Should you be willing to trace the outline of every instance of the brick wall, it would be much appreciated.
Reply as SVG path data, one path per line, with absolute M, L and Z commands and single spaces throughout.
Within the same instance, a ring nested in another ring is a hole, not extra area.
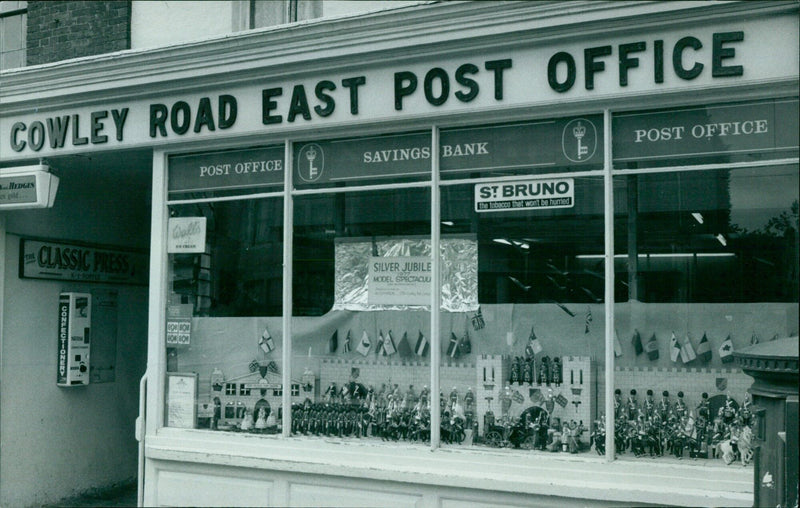
M 130 48 L 131 2 L 127 0 L 115 1 L 28 1 L 27 55 L 28 65 L 34 65 L 60 61 L 68 59 L 113 52 Z

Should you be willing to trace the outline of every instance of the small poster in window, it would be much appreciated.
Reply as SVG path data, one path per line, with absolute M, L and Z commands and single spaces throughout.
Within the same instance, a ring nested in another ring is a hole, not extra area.
M 197 373 L 167 373 L 166 416 L 166 424 L 168 427 L 189 428 L 194 428 L 197 415 L 196 397 L 197 393 Z
M 205 252 L 206 235 L 206 217 L 174 217 L 169 219 L 168 224 L 167 252 L 171 254 L 176 253 L 201 253 Z

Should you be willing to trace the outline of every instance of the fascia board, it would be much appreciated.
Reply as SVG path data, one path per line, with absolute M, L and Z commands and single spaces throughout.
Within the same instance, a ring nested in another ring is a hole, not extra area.
M 154 49 L 130 50 L 14 70 L 0 74 L 0 115 L 27 110 L 33 102 L 40 108 L 103 102 L 115 97 L 131 98 L 157 95 L 171 90 L 227 84 L 313 73 L 350 66 L 362 66 L 388 61 L 400 62 L 429 55 L 465 53 L 517 44 L 586 36 L 646 30 L 649 25 L 661 27 L 706 21 L 711 17 L 717 21 L 753 16 L 798 11 L 797 2 L 712 2 L 678 1 L 672 2 L 636 1 L 630 2 L 581 0 L 568 2 L 449 2 L 423 5 L 344 18 L 324 19 L 230 34 L 205 40 Z M 636 18 L 635 28 L 630 25 L 631 18 Z

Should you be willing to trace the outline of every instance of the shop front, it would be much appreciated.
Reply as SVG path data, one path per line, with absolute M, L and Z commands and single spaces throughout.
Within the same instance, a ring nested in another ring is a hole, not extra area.
M 746 392 L 752 381 L 732 364 L 734 349 L 798 334 L 798 32 L 796 3 L 491 3 L 437 4 L 265 30 L 175 48 L 165 53 L 121 55 L 145 76 L 125 76 L 101 104 L 90 101 L 0 117 L 1 147 L 11 160 L 135 147 L 153 150 L 148 364 L 139 419 L 141 502 L 145 505 L 411 506 L 645 505 L 753 505 L 752 419 Z M 72 137 L 53 128 L 70 117 Z

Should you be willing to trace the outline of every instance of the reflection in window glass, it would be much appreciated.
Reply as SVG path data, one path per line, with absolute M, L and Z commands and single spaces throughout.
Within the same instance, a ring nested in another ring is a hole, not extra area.
M 263 199 L 170 206 L 172 219 L 205 217 L 205 247 L 202 252 L 169 254 L 169 272 L 167 320 L 167 336 L 168 372 L 196 372 L 198 376 L 196 427 L 219 430 L 277 433 L 280 427 L 281 382 L 282 244 L 282 198 Z
M 592 422 L 597 416 L 597 382 L 604 353 L 603 324 L 603 258 L 585 266 L 580 257 L 603 247 L 603 198 L 602 177 L 563 179 L 570 185 L 572 201 L 532 201 L 515 210 L 477 211 L 481 189 L 504 184 L 494 181 L 442 188 L 442 233 L 470 235 L 477 245 L 479 307 L 463 312 L 442 313 L 441 323 L 442 353 L 440 408 L 442 416 L 441 442 L 446 446 L 473 445 L 496 448 L 585 453 L 591 449 Z
M 414 410 L 425 397 L 430 377 L 430 348 L 417 347 L 421 337 L 430 337 L 430 191 L 426 188 L 405 189 L 299 196 L 294 201 L 293 310 L 296 317 L 293 333 L 293 379 L 299 381 L 299 395 L 292 409 L 292 434 L 353 439 L 377 439 L 425 443 L 429 438 L 429 428 L 414 420 Z
M 753 420 L 747 391 L 753 380 L 734 367 L 732 353 L 756 343 L 798 335 L 798 166 L 784 166 L 624 176 L 615 178 L 616 217 L 615 222 L 616 293 L 615 324 L 618 351 L 615 381 L 615 410 L 617 453 L 632 456 L 654 456 L 661 460 L 689 457 L 728 462 L 736 459 L 747 465 Z

